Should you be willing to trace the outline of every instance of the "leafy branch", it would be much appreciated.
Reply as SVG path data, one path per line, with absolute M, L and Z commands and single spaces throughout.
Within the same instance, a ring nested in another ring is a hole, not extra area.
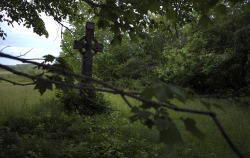
M 63 80 L 42 74 L 38 75 L 32 75 L 15 70 L 5 65 L 0 64 L 0 68 L 4 69 L 18 75 L 32 79 L 36 85 L 35 88 L 39 90 L 42 95 L 47 89 L 52 89 L 52 84 L 59 86 L 84 90 L 91 90 L 121 95 L 123 99 L 132 110 L 135 115 L 131 117 L 131 121 L 141 120 L 147 127 L 151 128 L 156 125 L 160 133 L 160 137 L 161 141 L 168 143 L 170 141 L 171 144 L 181 140 L 181 138 L 175 125 L 169 117 L 166 109 L 174 110 L 175 111 L 208 116 L 212 118 L 218 129 L 227 143 L 230 147 L 240 158 L 245 158 L 242 154 L 237 148 L 230 138 L 221 124 L 218 119 L 216 114 L 214 112 L 183 108 L 177 106 L 170 103 L 168 99 L 176 98 L 181 101 L 184 102 L 190 98 L 177 88 L 171 85 L 164 84 L 158 81 L 146 87 L 142 93 L 132 92 L 128 92 L 117 88 L 109 84 L 104 82 L 104 81 L 82 75 L 76 74 L 64 68 L 43 63 L 39 63 L 32 61 L 27 60 L 19 57 L 16 57 L 0 52 L 0 57 L 2 57 L 36 65 L 36 66 L 41 67 L 46 70 L 59 74 L 62 76 L 69 76 L 74 77 L 80 79 L 87 79 L 91 82 L 96 84 L 102 88 L 96 88 L 92 86 L 86 85 L 78 85 L 73 82 L 68 82 L 65 80 Z M 185 124 L 186 130 L 190 131 L 193 135 L 200 139 L 203 139 L 203 133 L 196 127 L 196 123 L 193 119 L 187 118 L 185 119 L 181 118 Z M 130 97 L 142 102 L 142 104 L 139 108 L 133 105 L 128 101 L 126 97 Z M 146 110 L 151 108 L 155 109 L 155 114 Z M 158 101 L 153 100 L 155 97 Z M 11 81 L 7 82 L 15 83 Z

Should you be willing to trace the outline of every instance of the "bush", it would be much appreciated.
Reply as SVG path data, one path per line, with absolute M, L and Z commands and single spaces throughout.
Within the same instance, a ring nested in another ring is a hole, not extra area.
M 68 113 L 77 112 L 82 115 L 89 115 L 100 114 L 108 111 L 109 107 L 109 102 L 107 102 L 104 98 L 103 94 L 91 91 L 85 93 L 80 95 L 78 91 L 71 91 L 65 92 L 59 91 L 56 96 L 60 101 L 62 105 L 64 110 Z

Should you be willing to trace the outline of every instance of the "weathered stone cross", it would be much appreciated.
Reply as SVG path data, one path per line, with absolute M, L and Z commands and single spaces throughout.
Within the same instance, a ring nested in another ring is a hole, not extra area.
M 94 55 L 98 52 L 103 52 L 103 48 L 104 48 L 103 44 L 99 44 L 94 35 L 95 23 L 89 22 L 87 22 L 85 29 L 85 34 L 87 35 L 83 36 L 80 40 L 75 40 L 74 43 L 74 47 L 72 48 L 79 50 L 79 51 L 82 55 L 82 59 L 81 74 L 88 77 L 92 77 L 92 73 L 93 59 Z M 82 79 L 81 82 L 83 85 L 89 83 L 89 80 L 85 79 Z M 86 50 L 84 51 L 83 52 L 83 47 Z M 94 53 L 92 51 L 93 49 Z

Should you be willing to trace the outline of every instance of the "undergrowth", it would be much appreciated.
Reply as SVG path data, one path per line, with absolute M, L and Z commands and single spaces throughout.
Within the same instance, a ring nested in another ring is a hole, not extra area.
M 65 112 L 61 104 L 57 99 L 53 99 L 52 94 L 44 98 L 34 94 L 31 86 L 27 91 L 28 98 L 35 101 L 22 103 L 22 97 L 13 97 L 13 91 L 23 89 L 23 87 L 17 87 L 5 91 L 0 87 L 1 92 L 5 92 L 5 98 L 0 97 L 0 108 L 5 110 L 0 120 L 0 157 L 70 157 L 97 158 L 122 157 L 133 158 L 155 158 L 159 157 L 164 158 L 218 158 L 223 157 L 232 158 L 236 157 L 224 140 L 214 124 L 210 118 L 197 115 L 192 115 L 170 111 L 170 114 L 180 130 L 183 140 L 183 144 L 177 144 L 173 146 L 169 146 L 159 143 L 158 136 L 158 131 L 155 129 L 148 129 L 139 122 L 130 123 L 129 118 L 131 115 L 130 110 L 125 104 L 121 97 L 115 95 L 105 94 L 103 97 L 109 101 L 113 110 L 107 113 L 103 113 L 91 116 L 81 115 L 78 110 L 70 113 Z M 209 101 L 218 103 L 223 107 L 224 111 L 219 109 L 211 109 L 216 111 L 222 124 L 236 145 L 243 153 L 246 157 L 250 157 L 250 138 L 248 132 L 250 130 L 249 123 L 250 119 L 248 112 L 250 107 L 245 105 L 241 105 L 223 100 L 211 100 Z M 186 132 L 185 127 L 182 123 L 177 121 L 179 117 L 191 117 L 195 119 L 197 123 L 197 127 L 206 135 L 204 143 L 193 137 L 190 133 Z M 190 102 L 185 105 L 175 101 L 175 104 L 189 108 L 203 108 L 198 101 Z M 139 105 L 138 100 L 128 99 L 134 105 Z M 12 102 L 3 101 L 8 99 Z
M 79 91 L 74 90 L 63 92 L 65 91 L 57 90 L 56 92 L 56 96 L 58 100 L 62 106 L 64 111 L 67 113 L 77 112 L 82 115 L 90 115 L 99 114 L 107 112 L 110 108 L 109 106 L 109 102 L 106 100 L 105 99 L 102 93 L 95 92 L 93 91 L 89 91 L 85 93 L 81 94 L 79 94 Z

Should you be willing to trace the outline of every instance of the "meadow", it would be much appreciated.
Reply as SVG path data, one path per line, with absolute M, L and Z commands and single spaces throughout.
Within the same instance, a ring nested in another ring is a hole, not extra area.
M 55 92 L 49 91 L 42 96 L 31 86 L 15 86 L 2 82 L 0 86 L 0 157 L 103 157 L 126 157 L 130 158 L 134 157 L 143 158 L 152 157 L 171 158 L 218 158 L 222 157 L 229 158 L 237 157 L 229 147 L 210 118 L 197 115 L 193 115 L 171 111 L 170 113 L 181 132 L 183 143 L 170 146 L 159 143 L 158 137 L 158 133 L 156 129 L 148 129 L 139 122 L 130 123 L 129 118 L 131 115 L 130 110 L 121 97 L 109 94 L 105 94 L 105 98 L 109 101 L 112 106 L 112 111 L 104 114 L 92 116 L 82 116 L 77 113 L 67 114 L 63 112 L 60 103 L 55 97 Z M 217 113 L 222 124 L 234 142 L 240 150 L 246 157 L 250 157 L 250 137 L 249 133 L 250 129 L 249 123 L 250 119 L 249 111 L 250 107 L 243 102 L 231 100 L 217 100 L 213 99 L 209 101 L 218 103 L 223 107 L 224 111 L 219 109 L 211 109 Z M 180 117 L 190 117 L 195 119 L 198 127 L 206 136 L 204 142 L 199 140 L 186 131 L 184 125 L 177 119 Z M 198 100 L 183 105 L 175 101 L 176 105 L 199 109 L 205 109 Z M 139 104 L 134 100 L 129 100 L 134 104 Z

